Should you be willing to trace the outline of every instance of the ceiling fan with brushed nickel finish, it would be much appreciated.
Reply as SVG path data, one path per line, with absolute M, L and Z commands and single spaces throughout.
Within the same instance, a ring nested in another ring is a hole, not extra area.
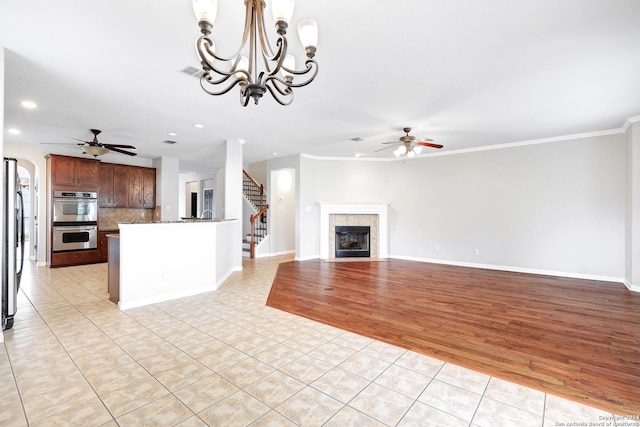
M 93 135 L 93 140 L 89 141 L 70 137 L 68 138 L 82 142 L 76 144 L 81 148 L 84 153 L 92 155 L 95 157 L 105 154 L 111 151 L 131 156 L 136 156 L 138 153 L 127 151 L 125 150 L 134 150 L 137 148 L 131 145 L 115 144 L 100 143 L 97 138 L 97 137 L 102 131 L 97 129 L 89 129 Z M 62 143 L 48 143 L 59 145 Z
M 396 147 L 393 153 L 397 157 L 404 155 L 411 158 L 418 154 L 422 151 L 422 147 L 426 147 L 439 149 L 443 148 L 443 145 L 433 143 L 433 140 L 428 138 L 421 138 L 419 139 L 414 136 L 408 134 L 412 131 L 410 127 L 403 128 L 405 135 L 400 137 L 398 141 L 384 142 L 384 145 L 393 144 L 375 151 L 377 152 Z

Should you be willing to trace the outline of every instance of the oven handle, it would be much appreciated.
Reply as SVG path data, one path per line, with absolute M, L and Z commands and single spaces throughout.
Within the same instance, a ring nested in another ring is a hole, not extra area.
M 54 198 L 54 202 L 89 202 L 89 203 L 94 201 L 98 202 L 96 198 Z
M 98 226 L 54 226 L 54 230 L 55 229 L 66 231 L 73 230 L 83 231 L 87 231 L 96 230 Z

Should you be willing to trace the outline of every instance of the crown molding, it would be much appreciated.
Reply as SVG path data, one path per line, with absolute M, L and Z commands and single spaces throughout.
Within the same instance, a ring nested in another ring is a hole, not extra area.
M 574 134 L 545 138 L 506 143 L 467 148 L 441 152 L 434 152 L 417 155 L 413 159 L 429 157 L 443 156 L 508 148 L 574 140 L 595 137 L 622 134 L 626 132 L 632 124 L 640 122 L 640 114 L 626 119 L 622 126 L 618 128 Z M 345 157 L 319 156 L 302 153 L 301 156 L 306 158 L 318 160 L 378 161 L 383 162 L 402 161 L 406 161 L 408 158 L 373 158 L 364 156 L 358 157 Z
M 636 116 L 634 116 L 629 118 L 626 120 L 625 121 L 622 128 L 625 133 L 629 128 L 630 128 L 632 124 L 640 122 L 640 115 Z

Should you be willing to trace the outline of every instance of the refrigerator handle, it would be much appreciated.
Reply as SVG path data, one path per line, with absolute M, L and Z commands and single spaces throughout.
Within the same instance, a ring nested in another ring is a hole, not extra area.
M 21 276 L 24 264 L 24 255 L 25 249 L 24 245 L 25 241 L 24 213 L 24 202 L 22 192 L 18 190 L 17 194 L 19 197 L 19 212 L 17 218 L 20 222 L 20 249 L 21 247 L 20 267 L 16 275 L 20 278 Z M 18 279 L 17 287 L 19 288 L 20 279 Z

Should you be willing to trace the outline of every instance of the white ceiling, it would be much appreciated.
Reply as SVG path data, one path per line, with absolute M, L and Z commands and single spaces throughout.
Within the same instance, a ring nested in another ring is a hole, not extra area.
M 236 90 L 220 98 L 204 94 L 197 80 L 178 71 L 188 65 L 199 66 L 193 43 L 199 35 L 190 0 L 1 0 L 0 5 L 0 45 L 6 49 L 5 141 L 22 144 L 74 142 L 66 137 L 90 139 L 89 128 L 102 129 L 101 142 L 136 145 L 139 156 L 150 159 L 163 156 L 180 159 L 180 171 L 207 172 L 223 166 L 225 139 L 245 139 L 245 163 L 298 153 L 336 157 L 393 157 L 392 150 L 374 153 L 384 141 L 396 140 L 404 126 L 413 126 L 415 136 L 432 138 L 447 151 L 619 128 L 627 118 L 640 115 L 640 0 L 411 0 L 376 2 L 369 0 L 297 0 L 289 44 L 302 64 L 304 56 L 294 28 L 299 20 L 310 16 L 318 22 L 320 36 L 317 57 L 320 72 L 313 84 L 296 90 L 293 104 L 284 108 L 267 96 L 258 104 L 241 108 Z M 231 55 L 239 45 L 243 21 L 244 0 L 219 0 L 218 15 L 212 36 L 220 53 Z M 81 155 L 77 145 L 50 145 L 52 153 Z M 18 105 L 22 99 L 33 99 L 40 107 L 29 112 Z M 123 155 L 107 154 L 103 159 L 117 162 Z M 6 133 L 13 126 L 23 132 L 16 136 Z M 178 141 L 174 146 L 161 143 L 166 139 Z M 204 123 L 205 129 L 193 128 L 194 123 Z

